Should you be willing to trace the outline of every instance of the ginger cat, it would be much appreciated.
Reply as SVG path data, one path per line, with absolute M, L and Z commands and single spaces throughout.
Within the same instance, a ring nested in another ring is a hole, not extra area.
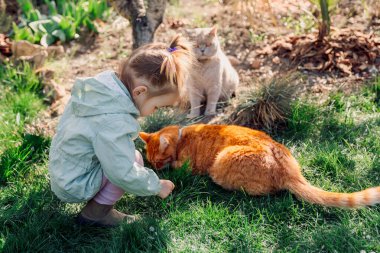
M 191 106 L 191 111 L 188 117 L 191 118 L 196 117 L 200 115 L 200 110 L 201 102 L 207 100 L 205 115 L 216 115 L 216 107 L 219 100 L 225 100 L 229 99 L 236 89 L 239 84 L 239 78 L 238 74 L 227 57 L 222 50 L 217 35 L 217 27 L 212 28 L 200 28 L 187 30 L 188 35 L 193 43 L 194 44 L 193 48 L 194 54 L 197 60 L 197 63 L 186 83 L 186 87 L 189 93 L 189 97 Z
M 164 165 L 169 163 L 174 167 L 180 167 L 185 161 L 190 160 L 193 174 L 208 174 L 214 182 L 229 190 L 243 190 L 252 195 L 262 195 L 286 189 L 290 191 L 300 198 L 309 202 L 329 206 L 352 208 L 380 203 L 380 187 L 369 188 L 360 192 L 348 193 L 341 193 L 327 192 L 308 183 L 301 173 L 299 164 L 286 147 L 272 139 L 263 132 L 243 127 L 230 125 L 209 125 L 199 124 L 181 128 L 177 126 L 170 126 L 151 134 L 141 132 L 140 136 L 146 144 L 147 158 L 157 170 L 161 169 Z

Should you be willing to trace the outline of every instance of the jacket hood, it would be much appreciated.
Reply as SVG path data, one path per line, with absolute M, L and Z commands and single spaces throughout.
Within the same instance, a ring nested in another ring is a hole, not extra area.
M 94 77 L 77 79 L 73 87 L 71 101 L 74 114 L 78 116 L 91 116 L 109 113 L 114 113 L 131 114 L 136 117 L 139 116 L 139 111 L 135 106 L 129 93 L 125 86 L 121 82 L 113 71 L 105 71 Z

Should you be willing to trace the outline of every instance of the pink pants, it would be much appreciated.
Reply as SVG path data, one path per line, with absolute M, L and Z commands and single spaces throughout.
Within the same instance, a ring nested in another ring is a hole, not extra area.
M 125 192 L 124 190 L 119 187 L 114 185 L 103 175 L 102 185 L 99 192 L 97 193 L 93 199 L 94 200 L 98 203 L 100 204 L 107 205 L 113 205 L 122 197 Z M 139 151 L 135 150 L 135 162 L 136 162 L 143 166 L 144 164 L 142 156 Z

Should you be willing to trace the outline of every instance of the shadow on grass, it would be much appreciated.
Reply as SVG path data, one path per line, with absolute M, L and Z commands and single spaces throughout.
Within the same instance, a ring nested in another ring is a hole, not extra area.
M 63 203 L 53 196 L 47 183 L 43 184 L 42 188 L 36 189 L 26 196 L 9 196 L 8 201 L 3 198 L 1 204 L 4 204 L 3 212 L 0 216 L 0 234 L 5 235 L 5 241 L 2 248 L 3 252 L 75 252 L 79 251 L 88 252 L 160 252 L 166 249 L 169 238 L 168 233 L 161 228 L 157 219 L 149 217 L 142 217 L 142 219 L 132 224 L 123 224 L 119 227 L 110 229 L 81 226 L 77 225 L 73 220 L 77 212 L 69 209 L 74 205 Z
M 11 178 L 15 179 L 19 177 L 23 178 L 33 168 L 33 164 L 37 164 L 41 162 L 46 155 L 46 151 L 50 144 L 50 139 L 40 136 L 27 134 L 23 136 L 22 142 L 19 146 L 10 147 L 3 152 L 0 157 L 0 184 L 4 184 Z

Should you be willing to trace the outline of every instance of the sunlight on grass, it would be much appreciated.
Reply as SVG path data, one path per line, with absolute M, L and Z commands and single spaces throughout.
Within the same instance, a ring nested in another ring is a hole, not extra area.
M 358 252 L 362 250 L 378 252 L 380 248 L 379 242 L 380 206 L 352 210 L 323 207 L 298 200 L 295 196 L 286 191 L 271 195 L 256 197 L 249 196 L 243 192 L 233 192 L 224 190 L 212 182 L 208 177 L 193 175 L 189 171 L 188 164 L 176 170 L 167 168 L 159 173 L 160 178 L 170 179 L 175 183 L 176 187 L 172 195 L 164 200 L 154 197 L 138 197 L 127 194 L 117 203 L 116 208 L 124 212 L 141 215 L 142 221 L 130 225 L 126 224 L 114 229 L 99 229 L 76 226 L 73 218 L 83 205 L 61 203 L 51 192 L 47 175 L 46 140 L 31 136 L 27 142 L 42 148 L 32 155 L 22 154 L 30 158 L 25 160 L 37 168 L 27 175 L 0 189 L 0 251 L 7 252 L 43 251 L 62 252 L 76 251 L 79 247 L 83 252 L 285 252 Z M 362 91 L 352 95 L 332 94 L 326 103 L 317 105 L 302 101 L 294 103 L 289 117 L 287 130 L 277 133 L 274 138 L 288 146 L 299 161 L 304 175 L 313 184 L 325 189 L 345 192 L 354 191 L 373 186 L 380 185 L 380 116 L 379 107 L 376 101 L 376 90 L 369 86 Z M 166 125 L 178 122 L 174 114 L 160 111 L 143 122 L 143 130 L 155 131 Z
M 30 168 L 30 164 L 36 163 L 35 154 L 37 149 L 40 152 L 45 152 L 45 150 L 40 150 L 40 143 L 35 142 L 29 135 L 25 135 L 24 130 L 24 126 L 28 123 L 36 116 L 38 112 L 44 108 L 40 95 L 42 88 L 42 84 L 31 68 L 28 64 L 23 64 L 16 66 L 9 64 L 0 67 L 0 74 L 6 78 L 0 80 L 0 90 L 2 98 L 0 104 L 0 118 L 1 116 L 0 126 L 0 185 L 14 177 L 22 177 Z M 46 150 L 47 144 L 44 144 Z

